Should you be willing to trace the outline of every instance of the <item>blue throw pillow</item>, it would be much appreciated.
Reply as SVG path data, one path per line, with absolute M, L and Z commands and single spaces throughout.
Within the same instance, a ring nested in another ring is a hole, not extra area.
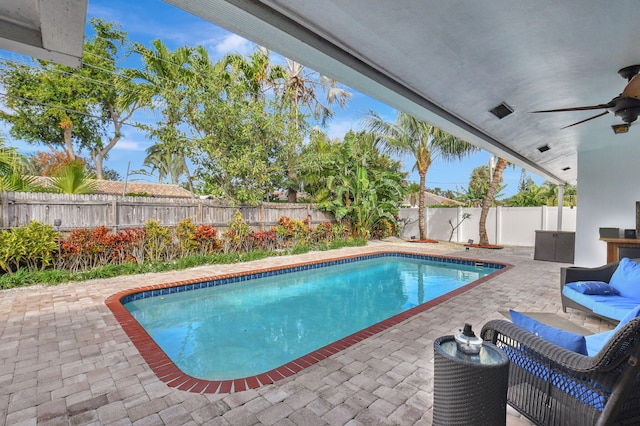
M 587 355 L 586 341 L 583 335 L 563 330 L 547 325 L 514 310 L 510 310 L 510 315 L 513 323 L 542 338 L 559 346 L 583 355 Z
M 610 285 L 619 291 L 620 295 L 640 302 L 640 263 L 634 261 L 628 258 L 622 258 L 619 263 L 609 282 Z
M 575 282 L 571 282 L 566 284 L 566 286 L 583 294 L 590 295 L 620 295 L 619 291 L 607 283 L 602 281 L 579 281 Z

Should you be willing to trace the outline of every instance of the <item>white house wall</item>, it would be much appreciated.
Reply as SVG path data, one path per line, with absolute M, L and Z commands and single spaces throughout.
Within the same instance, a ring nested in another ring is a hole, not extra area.
M 632 127 L 629 133 L 611 139 L 611 144 L 615 144 L 615 150 L 608 146 L 604 149 L 578 153 L 579 168 L 578 175 L 578 210 L 576 236 L 575 264 L 582 266 L 594 266 L 604 264 L 606 260 L 606 243 L 599 241 L 599 227 L 611 227 L 623 229 L 636 229 L 636 216 L 635 207 L 636 201 L 640 201 L 640 148 L 638 128 Z

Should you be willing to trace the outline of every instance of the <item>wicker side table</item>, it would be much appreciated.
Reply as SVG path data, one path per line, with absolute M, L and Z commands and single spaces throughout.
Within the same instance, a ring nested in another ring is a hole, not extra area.
M 505 353 L 489 342 L 484 342 L 479 355 L 468 355 L 457 351 L 454 336 L 444 336 L 434 340 L 434 388 L 433 425 L 482 425 L 493 426 L 506 424 L 506 401 L 508 382 L 509 360 Z

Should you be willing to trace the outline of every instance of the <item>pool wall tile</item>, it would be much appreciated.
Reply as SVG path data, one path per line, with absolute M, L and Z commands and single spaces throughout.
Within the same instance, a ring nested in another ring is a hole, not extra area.
M 408 252 L 377 252 L 365 255 L 356 255 L 322 261 L 302 263 L 279 268 L 269 268 L 238 274 L 228 274 L 197 280 L 190 280 L 131 289 L 110 296 L 105 302 L 149 366 L 159 379 L 169 386 L 184 391 L 206 394 L 224 394 L 258 388 L 288 377 L 353 345 L 433 307 L 485 282 L 496 274 L 505 272 L 513 266 L 502 263 L 493 263 L 469 259 L 441 256 L 433 256 Z M 145 330 L 132 316 L 124 305 L 129 302 L 146 298 L 234 283 L 259 278 L 360 261 L 384 256 L 403 257 L 482 267 L 496 270 L 495 272 L 448 293 L 389 318 L 301 357 L 273 370 L 254 376 L 240 379 L 215 381 L 196 378 L 182 372 L 162 350 Z

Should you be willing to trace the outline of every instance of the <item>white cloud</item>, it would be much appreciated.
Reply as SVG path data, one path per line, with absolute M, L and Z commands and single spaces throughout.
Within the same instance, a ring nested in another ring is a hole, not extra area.
M 140 142 L 129 140 L 122 139 L 118 141 L 118 143 L 114 146 L 113 150 L 132 151 L 144 151 L 145 149 Z
M 255 47 L 255 44 L 244 38 L 238 35 L 234 34 L 229 34 L 220 41 L 215 44 L 214 48 L 217 53 L 223 55 L 227 53 L 237 53 L 245 55 L 253 51 Z
M 330 139 L 338 138 L 339 139 L 343 139 L 346 133 L 351 130 L 359 130 L 357 125 L 355 125 L 351 119 L 344 119 L 342 120 L 333 120 L 328 123 L 328 128 L 325 132 Z

